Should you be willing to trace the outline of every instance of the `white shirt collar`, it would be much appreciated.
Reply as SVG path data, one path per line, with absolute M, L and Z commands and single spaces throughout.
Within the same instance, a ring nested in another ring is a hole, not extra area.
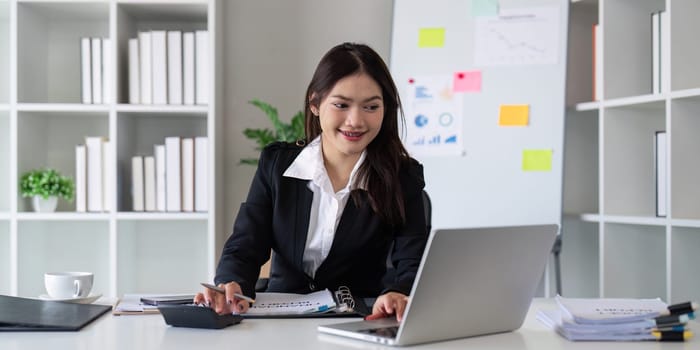
M 283 176 L 296 178 L 304 180 L 310 180 L 318 185 L 322 184 L 328 178 L 323 159 L 321 135 L 319 135 L 303 149 L 284 173 Z M 349 179 L 348 184 L 345 189 L 351 189 L 357 171 L 362 164 L 366 156 L 366 151 L 363 151 L 360 157 L 352 169 Z M 360 184 L 358 188 L 364 188 L 364 184 Z

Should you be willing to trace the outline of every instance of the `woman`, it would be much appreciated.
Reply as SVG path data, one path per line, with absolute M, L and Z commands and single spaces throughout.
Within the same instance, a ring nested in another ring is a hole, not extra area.
M 397 113 L 400 107 L 399 95 L 386 66 L 378 54 L 366 45 L 347 43 L 332 48 L 320 61 L 305 95 L 305 132 L 308 143 L 301 141 L 296 144 L 274 143 L 263 150 L 246 202 L 242 204 L 231 235 L 225 245 L 214 282 L 226 290 L 226 295 L 207 290 L 195 297 L 196 303 L 208 303 L 218 312 L 247 312 L 249 303 L 233 294 L 253 295 L 260 268 L 274 251 L 267 292 L 307 293 L 327 288 L 333 290 L 345 285 L 358 297 L 378 297 L 373 307 L 373 315 L 394 315 L 401 320 L 427 239 L 422 193 L 424 185 L 422 166 L 408 155 L 399 138 Z M 385 286 L 382 279 L 386 271 L 386 260 L 393 243 L 391 254 L 397 276 Z

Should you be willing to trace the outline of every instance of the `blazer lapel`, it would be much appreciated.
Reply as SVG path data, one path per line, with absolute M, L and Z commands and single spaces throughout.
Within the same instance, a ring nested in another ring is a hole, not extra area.
M 308 181 L 300 180 L 296 188 L 297 195 L 296 212 L 296 217 L 294 231 L 294 264 L 301 269 L 303 262 L 303 255 L 305 248 L 308 233 L 310 213 L 313 197 L 313 192 L 307 187 Z

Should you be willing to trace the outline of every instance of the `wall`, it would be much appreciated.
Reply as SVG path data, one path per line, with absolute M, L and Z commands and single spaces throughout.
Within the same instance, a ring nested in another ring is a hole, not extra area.
M 225 192 L 224 219 L 225 232 L 218 233 L 222 242 L 228 237 L 240 204 L 245 198 L 255 169 L 251 166 L 237 165 L 240 158 L 256 156 L 255 144 L 243 136 L 242 131 L 246 128 L 269 127 L 269 122 L 262 112 L 246 102 L 254 98 L 269 102 L 278 108 L 281 118 L 288 121 L 297 111 L 303 109 L 303 96 L 314 69 L 323 54 L 334 45 L 346 41 L 362 42 L 371 46 L 388 62 L 389 58 L 393 1 L 389 0 L 298 0 L 290 1 L 268 0 L 223 0 L 224 22 L 224 107 L 225 115 L 224 160 L 225 187 L 216 190 Z

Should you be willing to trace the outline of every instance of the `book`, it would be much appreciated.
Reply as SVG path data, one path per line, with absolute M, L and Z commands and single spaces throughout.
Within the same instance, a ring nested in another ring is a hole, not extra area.
M 168 60 L 167 64 L 168 70 L 168 75 L 167 79 L 168 85 L 168 103 L 174 105 L 181 105 L 183 101 L 183 96 L 182 87 L 183 83 L 182 76 L 182 31 L 167 31 L 167 56 Z
M 655 12 L 651 14 L 652 52 L 651 56 L 652 58 L 652 93 L 657 94 L 661 92 L 661 59 L 660 38 L 661 34 L 660 25 L 660 12 Z
M 137 38 L 130 38 L 128 44 L 128 62 L 129 66 L 128 68 L 129 86 L 129 104 L 140 104 L 140 78 L 139 59 L 140 61 L 139 52 L 139 42 Z
M 180 212 L 182 208 L 181 197 L 181 142 L 180 137 L 165 137 L 165 161 L 166 169 L 165 173 L 166 181 L 166 212 Z
M 149 212 L 156 211 L 156 188 L 155 161 L 154 156 L 145 156 L 143 160 L 144 172 L 144 209 Z
M 186 105 L 195 105 L 195 38 L 193 32 L 183 33 L 183 103 Z
M 103 195 L 102 196 L 103 202 L 101 211 L 108 212 L 112 210 L 112 203 L 114 191 L 112 189 L 112 184 L 115 172 L 114 168 L 115 164 L 115 159 L 113 156 L 112 143 L 108 140 L 104 138 L 102 146 L 102 186 Z
M 167 79 L 168 71 L 167 64 L 168 60 L 167 53 L 166 31 L 157 30 L 155 31 L 151 31 L 151 52 L 152 58 L 151 62 L 152 78 L 152 103 L 158 105 L 164 105 L 168 103 L 168 98 L 167 94 L 168 84 Z
M 166 212 L 166 178 L 165 149 L 165 145 L 154 145 L 155 171 L 156 200 L 156 210 L 162 212 Z
M 91 54 L 92 56 L 91 47 L 91 42 L 90 38 L 85 37 L 81 39 L 81 100 L 83 104 L 92 104 L 92 75 Z
M 86 173 L 87 151 L 85 145 L 77 145 L 75 149 L 76 164 L 75 185 L 75 190 L 76 212 L 87 212 L 87 202 L 86 191 L 87 187 L 86 180 L 87 175 Z
M 85 142 L 87 153 L 87 211 L 92 212 L 101 212 L 103 209 L 103 174 L 102 176 L 103 167 L 102 162 L 103 152 L 102 148 L 104 139 L 101 137 L 86 137 Z
M 667 201 L 668 187 L 667 164 L 667 146 L 666 131 L 656 131 L 654 138 L 654 150 L 655 172 L 656 213 L 656 217 L 667 217 Z
M 197 105 L 205 105 L 209 103 L 209 72 L 210 68 L 209 59 L 209 32 L 200 30 L 195 32 L 195 52 L 196 56 L 195 61 L 196 65 L 195 74 L 196 83 L 195 88 L 195 101 Z
M 603 70 L 602 63 L 603 63 L 602 40 L 602 34 L 601 29 L 599 24 L 594 24 L 592 30 L 593 40 L 592 38 L 593 48 L 593 100 L 598 101 L 602 99 L 603 86 L 603 82 L 602 78 Z
M 209 173 L 209 166 L 208 137 L 195 137 L 194 153 L 195 151 L 194 160 L 194 210 L 197 212 L 204 212 L 208 211 L 208 203 L 209 197 L 208 193 Z
M 140 88 L 140 104 L 152 104 L 152 57 L 151 48 L 151 32 L 142 31 L 138 33 L 139 50 Z
M 660 64 L 660 68 L 661 92 L 666 92 L 670 91 L 670 80 L 671 60 L 670 62 L 671 52 L 670 43 L 671 39 L 670 30 L 670 25 L 667 11 L 661 11 L 659 15 L 660 39 L 660 49 L 661 53 Z
M 108 104 L 112 102 L 112 86 L 113 82 L 112 75 L 112 57 L 111 40 L 108 38 L 102 38 L 102 81 L 103 85 L 102 92 L 102 101 L 104 104 Z
M 182 138 L 181 143 L 181 172 L 182 206 L 181 210 L 185 212 L 194 212 L 194 188 L 195 178 L 194 167 L 195 161 L 194 156 L 194 139 L 190 138 Z
M 144 165 L 142 156 L 134 156 L 131 161 L 132 179 L 132 188 L 131 192 L 132 196 L 132 211 L 139 212 L 144 211 L 144 174 L 143 170 Z
M 92 80 L 91 84 L 92 88 L 92 100 L 93 104 L 103 104 L 102 96 L 103 98 L 102 91 L 103 84 L 102 73 L 102 39 L 98 38 L 91 38 L 91 50 Z

